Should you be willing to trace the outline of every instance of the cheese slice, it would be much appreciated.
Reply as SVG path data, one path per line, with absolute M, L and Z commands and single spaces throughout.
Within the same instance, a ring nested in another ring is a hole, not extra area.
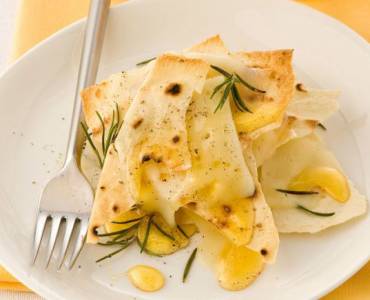
M 261 182 L 264 193 L 273 213 L 276 225 L 279 231 L 284 233 L 299 232 L 305 232 L 314 233 L 335 225 L 340 224 L 365 213 L 367 209 L 367 200 L 354 186 L 347 178 L 351 194 L 349 200 L 344 203 L 339 202 L 324 193 L 313 195 L 298 195 L 286 194 L 276 191 L 276 189 L 287 189 L 291 180 L 305 169 L 311 167 L 330 167 L 340 171 L 343 175 L 343 170 L 334 156 L 325 146 L 319 137 L 313 133 L 305 137 L 293 140 L 278 149 L 274 155 L 261 166 Z M 335 213 L 334 215 L 325 217 L 315 215 L 297 208 L 297 204 L 315 212 L 326 213 Z

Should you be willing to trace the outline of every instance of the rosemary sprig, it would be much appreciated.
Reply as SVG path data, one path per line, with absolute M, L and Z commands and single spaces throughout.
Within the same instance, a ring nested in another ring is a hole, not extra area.
M 195 248 L 191 254 L 185 266 L 183 274 L 182 282 L 184 283 L 186 280 L 191 267 L 194 260 L 197 252 L 197 248 Z
M 309 195 L 318 194 L 318 192 L 314 191 L 299 191 L 283 189 L 276 189 L 276 191 L 287 194 L 300 195 Z
M 144 217 L 138 217 L 140 218 L 136 218 L 125 221 L 120 222 L 118 221 L 113 221 L 110 223 L 117 224 L 127 224 L 135 222 L 140 220 Z
M 322 123 L 318 123 L 318 125 L 322 130 L 326 131 L 327 129 Z
M 301 205 L 297 205 L 297 209 L 300 209 L 304 211 L 318 216 L 325 217 L 329 217 L 335 215 L 335 212 L 324 213 L 320 212 L 313 211 Z
M 101 114 L 96 110 L 96 114 L 101 124 L 102 128 L 101 146 L 101 150 L 102 156 L 100 153 L 91 137 L 92 134 L 89 131 L 88 127 L 85 122 L 81 122 L 82 129 L 88 142 L 92 148 L 98 159 L 100 168 L 102 168 L 110 145 L 115 141 L 121 128 L 123 123 L 121 120 L 118 105 L 119 104 L 115 103 L 115 108 L 112 112 L 112 119 L 110 127 L 108 131 L 107 131 L 104 120 Z
M 142 253 L 146 247 L 146 246 L 148 239 L 152 223 L 152 220 L 154 216 L 152 214 L 149 218 L 145 234 L 144 238 L 143 243 L 141 246 L 140 253 Z
M 189 239 L 189 237 L 186 233 L 181 227 L 180 225 L 177 225 L 177 229 L 187 238 Z
M 240 95 L 239 91 L 237 90 L 236 83 L 244 85 L 247 88 L 254 92 L 261 93 L 265 93 L 265 91 L 259 89 L 254 87 L 241 78 L 238 74 L 235 73 L 231 74 L 219 67 L 211 65 L 212 68 L 224 76 L 225 80 L 220 84 L 216 86 L 211 96 L 211 100 L 223 87 L 224 91 L 218 104 L 214 112 L 216 112 L 223 107 L 228 98 L 231 92 L 232 98 L 238 110 L 243 112 L 247 112 L 252 113 L 252 112 L 245 104 L 243 100 Z
M 151 251 L 146 248 L 142 251 L 149 255 L 158 257 L 162 257 L 163 255 L 158 254 Z M 139 247 L 140 249 L 142 246 L 142 245 L 139 240 L 138 238 L 137 240 L 136 240 Z
M 172 235 L 163 230 L 156 222 L 152 221 L 152 224 L 157 228 L 159 232 L 171 240 L 174 241 L 175 239 Z
M 137 66 L 141 66 L 146 64 L 156 59 L 156 57 L 154 57 L 149 59 L 148 59 L 140 62 L 135 65 Z

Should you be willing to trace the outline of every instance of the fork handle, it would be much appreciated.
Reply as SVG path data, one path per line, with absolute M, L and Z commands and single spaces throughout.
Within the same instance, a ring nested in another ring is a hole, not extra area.
M 80 63 L 77 84 L 75 93 L 73 110 L 71 123 L 67 147 L 66 157 L 64 167 L 66 167 L 69 163 L 75 159 L 77 152 L 77 144 L 81 115 L 81 104 L 80 91 L 90 85 L 95 83 L 104 37 L 105 29 L 111 0 L 91 0 L 88 17 L 87 19 Z

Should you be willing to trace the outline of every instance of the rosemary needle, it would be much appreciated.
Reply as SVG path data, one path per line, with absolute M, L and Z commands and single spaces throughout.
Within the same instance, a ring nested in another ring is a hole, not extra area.
M 136 236 L 137 230 L 137 226 L 133 226 L 129 228 L 133 230 L 127 230 L 129 231 L 120 234 L 114 237 L 110 242 L 120 242 L 127 241 Z
M 96 263 L 98 263 L 108 258 L 110 258 L 115 255 L 117 254 L 128 247 L 131 244 L 129 243 L 126 244 L 117 250 L 112 252 L 105 256 L 97 260 L 96 259 Z
M 325 213 L 313 211 L 301 205 L 297 205 L 297 209 L 300 209 L 304 211 L 318 216 L 325 217 L 329 217 L 335 215 L 335 212 L 331 212 Z
M 149 235 L 152 222 L 153 216 L 152 214 L 149 218 L 145 234 L 144 240 L 141 246 L 140 253 L 142 253 L 146 247 L 146 246 L 148 239 Z
M 174 237 L 162 229 L 156 222 L 152 221 L 152 223 L 158 230 L 160 232 L 165 236 L 171 240 L 174 241 L 175 239 Z
M 117 224 L 126 224 L 138 221 L 142 219 L 144 217 L 140 217 L 138 218 L 132 219 L 125 221 L 120 222 L 118 221 L 113 221 L 110 223 Z
M 101 136 L 102 140 L 101 142 L 102 144 L 102 150 L 104 157 L 105 155 L 105 151 L 106 153 L 105 146 L 105 124 L 103 119 L 101 115 L 97 110 L 96 112 L 97 117 L 98 115 L 98 119 L 99 119 L 103 130 L 102 133 L 102 138 Z M 114 120 L 111 121 L 114 122 Z
M 98 159 L 100 168 L 104 167 L 103 166 L 103 160 L 102 160 L 98 150 L 97 149 L 93 141 L 92 141 L 90 133 L 88 132 L 88 128 L 86 124 L 82 122 L 81 121 L 81 126 L 88 142 L 92 148 Z
M 318 125 L 322 130 L 326 131 L 327 129 L 322 123 L 318 123 Z
M 177 225 L 178 230 L 187 238 L 189 239 L 189 237 L 183 229 L 183 228 L 180 227 L 180 225 Z
M 135 65 L 137 66 L 141 66 L 146 64 L 154 60 L 155 59 L 157 58 L 155 57 L 148 59 L 140 62 Z
M 107 233 L 99 234 L 96 235 L 99 237 L 113 236 L 115 235 L 124 234 L 128 232 L 134 228 L 138 226 L 138 224 L 134 224 L 134 225 L 128 228 L 120 230 Z
M 314 191 L 299 191 L 283 189 L 276 189 L 276 191 L 287 194 L 300 195 L 309 195 L 318 194 L 318 192 Z
M 184 283 L 186 280 L 191 267 L 194 260 L 197 252 L 197 248 L 195 248 L 191 254 L 185 266 L 185 268 L 183 274 L 182 282 Z
M 115 241 L 109 241 L 105 243 L 100 242 L 96 243 L 101 246 L 109 246 L 120 245 L 124 245 L 128 243 L 131 243 L 132 242 L 134 238 L 132 237 L 129 238 Z

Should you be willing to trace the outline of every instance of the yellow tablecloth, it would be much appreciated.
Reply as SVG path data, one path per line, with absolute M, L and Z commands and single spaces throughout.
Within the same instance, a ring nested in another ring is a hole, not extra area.
M 17 22 L 14 39 L 14 45 L 11 58 L 15 59 L 21 55 L 30 48 L 51 34 L 74 21 L 86 15 L 88 8 L 89 0 L 22 0 L 19 9 Z M 313 7 L 340 20 L 356 31 L 370 42 L 370 0 L 297 0 L 300 2 Z M 370 299 L 370 262 L 365 267 L 349 280 L 330 294 L 323 298 L 323 300 L 363 300 Z M 27 291 L 28 289 L 0 267 L 0 289 L 5 289 L 17 291 Z M 125 0 L 112 0 L 113 4 L 122 2 Z

